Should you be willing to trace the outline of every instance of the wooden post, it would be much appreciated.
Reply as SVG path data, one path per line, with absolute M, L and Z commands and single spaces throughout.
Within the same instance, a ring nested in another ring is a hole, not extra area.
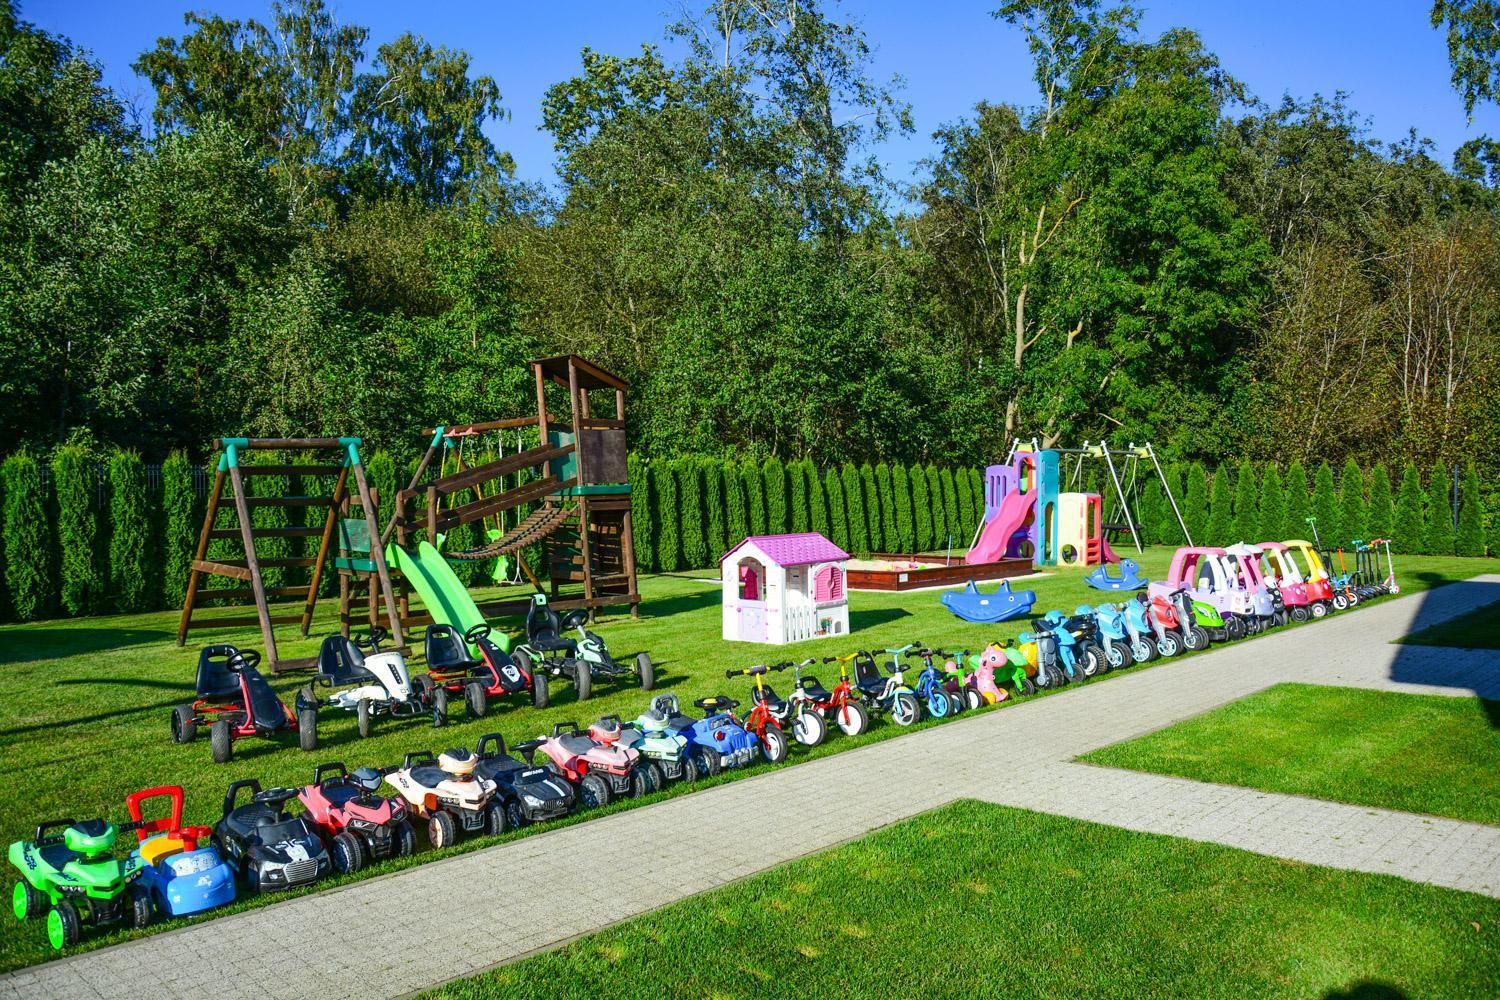
M 194 561 L 198 562 L 206 559 L 210 536 L 216 516 L 226 476 L 224 470 L 217 470 L 208 502 L 207 510 L 195 553 Z M 184 645 L 197 594 L 200 571 L 195 568 L 191 569 L 183 608 L 179 623 L 176 645 L 180 647 Z
M 548 417 L 546 405 L 545 382 L 545 376 L 541 364 L 534 361 L 533 365 L 535 377 L 540 438 L 539 446 L 543 446 L 547 443 L 548 431 Z
M 404 646 L 403 632 L 399 612 L 394 602 L 391 579 L 382 546 L 377 542 L 371 545 L 371 556 L 376 568 L 374 574 L 387 597 L 387 607 L 391 628 L 391 638 L 397 648 Z M 360 501 L 363 506 L 368 529 L 373 539 L 377 525 L 374 499 L 363 472 L 363 465 L 359 463 L 352 466 Z M 372 625 L 374 613 L 372 594 Z M 376 582 L 372 579 L 372 589 Z
M 244 490 L 244 479 L 236 460 L 228 469 L 235 507 L 239 521 L 240 531 L 245 550 L 247 566 L 251 575 L 251 585 L 257 613 L 266 647 L 265 658 L 274 672 L 279 658 L 252 531 L 251 517 Z
M 435 486 L 429 486 L 427 490 L 427 505 L 426 514 L 428 542 L 435 547 L 438 543 L 437 535 L 438 495 Z
M 321 581 L 323 570 L 339 514 L 341 504 L 347 503 L 346 484 L 349 469 L 345 467 L 340 472 L 334 491 L 310 577 L 310 582 L 300 626 L 302 636 L 308 635 Z M 344 610 L 341 604 L 341 615 Z

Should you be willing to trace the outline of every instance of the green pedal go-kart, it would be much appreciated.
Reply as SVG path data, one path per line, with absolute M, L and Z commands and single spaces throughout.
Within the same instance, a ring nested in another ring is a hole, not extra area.
M 45 913 L 48 939 L 56 950 L 76 945 L 84 926 L 101 927 L 125 921 L 133 928 L 142 928 L 152 922 L 153 905 L 148 891 L 136 884 L 142 873 L 137 857 L 124 861 L 112 855 L 119 832 L 137 828 L 135 823 L 118 826 L 100 818 L 81 822 L 67 819 L 40 824 L 31 841 L 18 841 L 9 845 L 9 861 L 22 875 L 13 890 L 13 911 L 18 920 L 36 919 Z
M 648 653 L 640 652 L 629 662 L 618 661 L 611 655 L 602 638 L 587 628 L 588 612 L 582 609 L 574 610 L 561 617 L 553 610 L 544 594 L 538 593 L 532 596 L 532 603 L 525 621 L 526 641 L 510 650 L 510 655 L 522 671 L 531 676 L 540 672 L 572 678 L 578 701 L 589 699 L 594 679 L 608 681 L 637 680 L 642 690 L 651 691 L 655 683 L 654 667 Z M 569 638 L 562 633 L 570 629 L 578 631 L 578 638 Z

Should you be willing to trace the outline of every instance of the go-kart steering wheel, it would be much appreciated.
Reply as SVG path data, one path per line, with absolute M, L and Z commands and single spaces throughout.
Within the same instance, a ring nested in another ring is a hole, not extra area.
M 255 650 L 237 650 L 237 656 L 231 659 L 231 665 L 237 660 L 240 667 L 254 669 L 262 662 L 262 654 Z
M 477 644 L 479 640 L 486 638 L 491 634 L 492 630 L 488 624 L 482 623 L 478 623 L 467 630 L 463 636 L 465 642 L 471 645 Z
M 256 804 L 277 805 L 290 799 L 297 795 L 296 790 L 284 787 L 274 787 L 257 793 L 251 797 L 251 801 Z
M 354 641 L 359 648 L 366 649 L 376 648 L 389 634 L 388 630 L 379 626 L 373 626 L 365 632 L 356 634 Z

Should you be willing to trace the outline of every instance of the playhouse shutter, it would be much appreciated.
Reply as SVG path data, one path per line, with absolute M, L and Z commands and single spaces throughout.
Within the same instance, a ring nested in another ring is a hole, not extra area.
M 843 595 L 843 573 L 835 566 L 826 566 L 815 574 L 815 600 L 820 603 L 839 600 Z

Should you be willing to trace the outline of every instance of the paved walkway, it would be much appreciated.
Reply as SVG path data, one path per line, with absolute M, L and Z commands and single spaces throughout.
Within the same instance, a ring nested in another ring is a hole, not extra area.
M 1450 654 L 1386 644 L 1393 638 L 1500 598 L 1500 576 L 1487 576 L 1172 663 L 598 820 L 1 976 L 0 997 L 167 997 L 345 997 L 408 994 L 541 950 L 618 921 L 840 843 L 957 798 L 969 797 L 1353 870 L 1379 872 L 1500 897 L 1500 828 L 1068 763 L 1083 752 L 1167 726 L 1283 680 L 1495 696 L 1500 657 L 1484 655 L 1465 661 L 1472 674 L 1457 674 Z M 1027 769 L 998 768 L 987 744 L 1028 755 Z

